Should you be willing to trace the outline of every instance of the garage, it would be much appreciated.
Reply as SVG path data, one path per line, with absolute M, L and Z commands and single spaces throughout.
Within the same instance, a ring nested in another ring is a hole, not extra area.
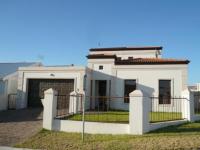
M 45 98 L 44 97 L 44 91 L 50 88 L 52 88 L 58 92 L 58 95 L 67 95 L 65 96 L 58 96 L 58 102 L 60 101 L 64 102 L 64 106 L 69 105 L 69 96 L 68 96 L 74 89 L 74 79 L 29 79 L 28 82 L 28 107 L 42 107 L 41 99 Z M 59 99 L 63 98 L 62 99 L 62 100 Z

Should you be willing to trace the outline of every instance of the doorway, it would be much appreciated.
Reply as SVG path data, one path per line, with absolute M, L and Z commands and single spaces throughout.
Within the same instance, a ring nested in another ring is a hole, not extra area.
M 96 87 L 95 90 L 96 88 L 95 96 L 96 94 L 95 103 L 95 109 L 101 110 L 103 111 L 107 109 L 107 81 L 105 80 L 96 80 L 96 84 L 95 82 Z

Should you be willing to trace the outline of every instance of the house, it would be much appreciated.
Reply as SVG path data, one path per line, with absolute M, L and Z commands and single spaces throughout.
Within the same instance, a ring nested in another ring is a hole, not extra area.
M 18 68 L 24 66 L 22 67 L 35 66 L 41 65 L 40 63 L 30 62 L 18 62 L 16 63 L 0 63 L 0 110 L 5 110 L 9 108 L 15 108 L 14 99 L 16 98 L 18 82 L 18 71 L 17 73 Z
M 88 60 L 88 68 L 92 69 L 91 78 L 91 96 L 101 96 L 122 97 L 122 99 L 120 100 L 111 101 L 110 107 L 117 109 L 123 109 L 128 110 L 129 99 L 124 97 L 128 97 L 130 92 L 136 89 L 142 90 L 145 94 L 145 96 L 149 96 L 162 97 L 165 99 L 165 104 L 170 104 L 171 102 L 170 97 L 180 97 L 183 90 L 187 89 L 188 67 L 189 61 L 181 59 L 170 59 L 162 58 L 162 47 L 118 47 L 116 48 L 98 48 L 90 49 L 89 55 L 87 56 Z M 90 107 L 95 108 L 97 104 L 95 100 L 91 99 L 90 103 Z M 159 101 L 160 105 L 164 102 Z
M 181 97 L 181 92 L 187 89 L 188 69 L 189 61 L 184 59 L 171 59 L 162 58 L 162 47 L 150 47 L 126 47 L 104 48 L 91 48 L 87 57 L 88 61 L 87 67 L 69 66 L 45 67 L 46 66 L 32 67 L 19 67 L 18 86 L 18 91 L 17 108 L 36 107 L 42 107 L 41 101 L 44 97 L 44 91 L 49 88 L 53 88 L 57 90 L 59 95 L 69 95 L 73 91 L 85 91 L 86 95 L 86 109 L 95 109 L 97 108 L 104 109 L 108 107 L 112 109 L 119 109 L 128 110 L 129 102 L 129 93 L 137 89 L 142 90 L 145 94 L 145 96 L 152 97 L 150 96 L 158 97 L 158 102 L 160 105 L 164 104 L 171 105 L 171 97 Z M 69 105 L 69 97 L 64 99 Z M 106 97 L 107 102 L 105 104 L 103 98 Z

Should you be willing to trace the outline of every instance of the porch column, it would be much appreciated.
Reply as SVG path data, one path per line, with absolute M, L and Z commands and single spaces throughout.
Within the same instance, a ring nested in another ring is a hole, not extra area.
M 129 109 L 129 118 L 130 134 L 139 135 L 141 135 L 149 131 L 149 119 L 150 103 L 150 99 L 148 97 L 144 97 L 143 92 L 140 90 L 136 90 L 129 94 L 130 98 Z

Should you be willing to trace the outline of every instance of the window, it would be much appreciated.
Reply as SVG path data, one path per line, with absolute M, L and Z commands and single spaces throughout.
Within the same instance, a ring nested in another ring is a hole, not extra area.
M 101 64 L 99 67 L 99 70 L 103 70 L 103 66 Z
M 169 80 L 159 80 L 159 104 L 170 104 L 171 102 L 171 81 Z
M 129 103 L 129 95 L 132 91 L 136 90 L 136 80 L 125 80 L 124 83 L 124 103 Z

